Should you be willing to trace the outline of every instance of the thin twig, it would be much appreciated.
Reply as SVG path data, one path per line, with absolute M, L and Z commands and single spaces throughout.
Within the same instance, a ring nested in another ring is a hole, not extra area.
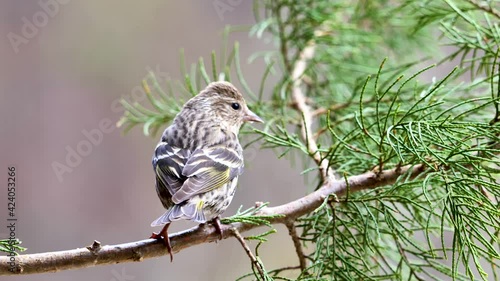
M 418 276 L 413 264 L 410 261 L 407 255 L 406 254 L 404 247 L 401 244 L 398 237 L 394 236 L 394 239 L 399 252 L 403 260 L 410 269 L 410 276 L 413 275 L 416 279 L 420 281 L 424 281 L 425 280 Z
M 277 21 L 278 31 L 280 42 L 280 51 L 283 57 L 283 63 L 285 67 L 285 68 L 288 72 L 292 69 L 291 68 L 290 62 L 288 58 L 288 48 L 287 41 L 285 35 L 285 25 L 281 17 L 281 13 L 280 11 L 281 7 L 278 3 L 274 3 L 272 8 L 275 15 Z
M 265 277 L 264 270 L 254 254 L 252 252 L 245 240 L 241 235 L 237 229 L 233 227 L 232 229 L 231 227 L 231 231 L 236 238 L 240 243 L 244 249 L 246 253 L 250 259 L 254 267 L 256 267 L 259 274 L 261 276 L 264 281 Z
M 14 263 L 10 264 L 10 257 L 0 256 L 0 275 L 21 275 L 41 273 L 83 268 L 99 265 L 113 264 L 127 262 L 138 262 L 150 258 L 168 255 L 168 252 L 163 244 L 155 239 L 147 239 L 139 241 L 115 245 L 103 245 L 89 249 L 85 247 L 72 250 L 34 254 L 19 255 L 14 257 Z M 335 194 L 340 197 L 346 193 L 348 185 L 350 194 L 361 190 L 370 189 L 395 183 L 401 174 L 409 175 L 409 179 L 416 177 L 425 171 L 424 165 L 420 164 L 415 166 L 409 165 L 383 171 L 377 174 L 370 172 L 342 179 L 330 181 L 317 190 L 299 199 L 279 206 L 262 208 L 256 215 L 265 215 L 270 216 L 280 214 L 284 216 L 268 219 L 271 224 L 284 224 L 288 221 L 292 221 L 313 211 L 321 205 L 329 194 Z M 180 232 L 170 235 L 172 249 L 174 253 L 196 245 L 219 240 L 219 234 L 210 224 L 205 224 Z M 241 233 L 261 226 L 253 224 L 233 223 L 226 225 L 222 225 L 223 239 L 231 237 L 231 228 L 235 228 Z
M 301 269 L 300 265 L 298 266 L 288 266 L 275 269 L 268 272 L 269 273 L 275 276 L 284 271 L 295 270 Z
M 347 103 L 336 104 L 331 106 L 327 108 L 323 107 L 320 107 L 315 110 L 311 113 L 313 117 L 314 117 L 325 114 L 329 111 L 333 111 L 342 109 L 346 108 L 352 104 L 352 102 L 345 102 Z
M 328 111 L 334 111 L 347 108 L 347 107 L 351 106 L 354 102 L 353 100 L 344 103 L 334 104 L 332 105 L 327 108 L 323 107 L 320 107 L 312 111 L 312 116 L 315 117 L 328 113 Z M 365 104 L 369 104 L 375 101 L 377 99 L 375 98 L 372 98 L 365 100 L 361 103 Z M 380 102 L 389 102 L 392 100 L 389 98 L 384 99 L 380 100 Z
M 311 40 L 304 49 L 300 52 L 299 57 L 295 63 L 292 71 L 291 78 L 293 82 L 291 92 L 292 90 L 292 95 L 291 95 L 294 108 L 302 115 L 303 121 L 300 125 L 302 139 L 306 142 L 308 151 L 311 156 L 319 167 L 323 184 L 331 180 L 335 179 L 333 171 L 328 170 L 329 165 L 327 160 L 323 159 L 318 149 L 318 146 L 312 130 L 313 114 L 310 107 L 307 103 L 307 98 L 303 91 L 302 86 L 303 82 L 302 77 L 307 67 L 307 61 L 311 59 L 314 55 L 316 46 L 314 40 Z
M 467 0 L 468 2 L 477 8 L 483 11 L 491 14 L 500 19 L 500 11 L 499 11 L 488 5 L 481 4 L 476 0 Z
M 303 251 L 302 245 L 298 236 L 294 222 L 295 221 L 287 221 L 285 224 L 288 229 L 290 235 L 294 244 L 297 255 L 299 259 L 300 268 L 303 272 L 305 271 L 307 266 L 306 264 L 306 260 L 305 255 Z

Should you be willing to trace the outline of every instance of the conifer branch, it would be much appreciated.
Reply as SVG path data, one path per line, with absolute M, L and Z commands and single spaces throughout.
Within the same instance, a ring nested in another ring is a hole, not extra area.
M 493 15 L 499 19 L 500 19 L 500 11 L 497 10 L 491 6 L 485 3 L 483 4 L 479 3 L 479 1 L 475 0 L 467 0 L 467 1 L 478 9 L 479 9 L 485 12 Z
M 294 244 L 299 261 L 301 271 L 303 272 L 307 269 L 306 259 L 302 246 L 302 245 L 295 226 L 294 221 L 290 221 L 286 223 L 286 227 L 288 228 L 289 234 L 291 237 Z
M 298 60 L 296 61 L 291 75 L 293 83 L 292 88 L 292 102 L 295 109 L 302 115 L 303 121 L 300 126 L 302 138 L 306 143 L 309 154 L 315 161 L 319 168 L 323 184 L 324 183 L 335 178 L 332 171 L 329 168 L 328 161 L 323 158 L 318 150 L 318 146 L 312 129 L 313 117 L 314 115 L 310 107 L 307 103 L 307 98 L 302 89 L 303 80 L 302 77 L 307 67 L 307 61 L 311 59 L 314 55 L 315 49 L 315 43 L 312 39 L 305 48 L 300 52 Z
M 265 280 L 265 276 L 264 269 L 262 268 L 262 264 L 258 261 L 256 257 L 252 252 L 245 240 L 236 228 L 232 228 L 231 230 L 233 234 L 242 246 L 252 263 L 252 267 L 256 268 L 260 276 Z
M 154 239 L 147 239 L 128 243 L 113 245 L 102 245 L 95 241 L 92 246 L 63 251 L 20 255 L 15 257 L 15 264 L 10 264 L 10 257 L 4 256 L 0 257 L 0 275 L 19 275 L 36 274 L 91 267 L 98 265 L 102 265 L 129 262 L 139 262 L 146 259 L 168 255 L 168 251 L 162 243 Z M 269 224 L 285 224 L 313 211 L 320 206 L 331 193 L 341 197 L 349 188 L 349 193 L 389 185 L 396 182 L 401 175 L 406 175 L 405 178 L 413 178 L 422 174 L 425 170 L 424 166 L 420 164 L 414 166 L 410 165 L 389 170 L 385 170 L 377 174 L 371 171 L 363 174 L 329 182 L 314 192 L 296 200 L 279 206 L 262 208 L 255 216 L 269 216 Z M 200 244 L 217 241 L 220 235 L 213 226 L 206 224 L 173 234 L 170 237 L 173 252 L 178 252 L 184 249 Z M 250 223 L 235 222 L 235 223 L 222 225 L 223 239 L 233 236 L 232 228 L 241 233 L 261 226 Z

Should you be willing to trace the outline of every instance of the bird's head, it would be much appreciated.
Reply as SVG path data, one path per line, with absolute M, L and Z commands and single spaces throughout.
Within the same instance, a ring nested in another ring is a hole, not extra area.
M 186 105 L 195 110 L 200 114 L 205 114 L 208 116 L 213 116 L 216 122 L 220 122 L 221 126 L 224 127 L 237 134 L 241 126 L 246 122 L 263 122 L 262 119 L 249 109 L 241 93 L 230 82 L 214 82 L 209 84 L 206 88 L 188 102 Z

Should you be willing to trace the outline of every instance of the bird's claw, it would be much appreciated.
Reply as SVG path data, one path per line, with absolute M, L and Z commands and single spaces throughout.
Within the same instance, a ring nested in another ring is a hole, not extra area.
M 154 233 L 154 231 L 150 237 L 152 239 L 160 240 L 167 249 L 169 253 L 171 262 L 173 262 L 173 254 L 172 249 L 167 231 L 169 225 L 168 224 L 158 233 Z
M 223 238 L 223 232 L 221 224 L 219 219 L 218 217 L 214 219 L 213 220 L 214 226 L 216 230 L 219 234 L 219 240 L 222 240 Z

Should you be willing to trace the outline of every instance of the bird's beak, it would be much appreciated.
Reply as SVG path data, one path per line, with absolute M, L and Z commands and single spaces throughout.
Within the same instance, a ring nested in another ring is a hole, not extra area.
M 247 110 L 246 114 L 243 118 L 244 122 L 257 122 L 262 123 L 264 122 L 260 117 L 250 110 Z

